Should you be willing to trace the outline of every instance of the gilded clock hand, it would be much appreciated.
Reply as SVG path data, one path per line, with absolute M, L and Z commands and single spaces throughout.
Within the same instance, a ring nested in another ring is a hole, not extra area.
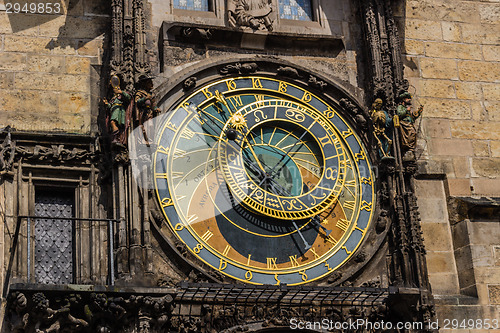
M 305 250 L 309 250 L 311 247 L 311 246 L 306 240 L 299 229 L 295 221 L 293 219 L 292 222 L 297 232 L 301 238 L 304 243 L 305 247 Z

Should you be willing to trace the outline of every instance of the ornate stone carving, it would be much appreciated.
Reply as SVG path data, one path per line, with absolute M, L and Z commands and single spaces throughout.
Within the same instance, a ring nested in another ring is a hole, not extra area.
M 259 69 L 257 64 L 252 62 L 253 63 L 236 63 L 227 65 L 223 67 L 219 70 L 219 73 L 223 75 L 234 74 L 250 74 L 255 72 Z
M 320 90 L 323 90 L 327 85 L 327 83 L 323 81 L 318 79 L 315 77 L 311 75 L 309 78 L 308 82 L 309 84 L 310 85 Z
M 183 89 L 186 91 L 193 89 L 196 85 L 197 81 L 197 78 L 193 76 L 194 77 L 190 77 L 183 82 Z
M 299 74 L 297 69 L 291 67 L 285 66 L 280 66 L 279 68 L 278 66 L 277 72 L 279 75 L 288 77 L 293 78 L 300 78 L 300 74 Z
M 125 90 L 132 91 L 134 87 L 134 83 L 140 76 L 150 74 L 151 68 L 147 58 L 145 22 L 143 0 L 112 0 L 112 54 L 111 65 L 112 71 L 120 76 L 124 82 Z
M 11 140 L 10 126 L 4 129 L 7 133 L 6 137 L 0 146 L 0 172 L 5 171 L 9 171 L 12 167 L 16 153 L 16 142 Z
M 14 292 L 9 299 L 9 324 L 12 332 L 42 332 L 46 333 L 57 332 L 117 332 L 128 331 L 134 327 L 138 327 L 138 332 L 163 332 L 168 331 L 170 324 L 170 319 L 173 308 L 174 297 L 169 294 L 159 297 L 130 295 L 125 297 L 114 297 L 101 293 L 76 293 L 63 296 L 59 293 L 52 294 L 39 292 L 29 297 L 20 292 Z
M 367 125 L 367 122 L 365 116 L 361 110 L 352 102 L 348 99 L 343 97 L 340 101 L 341 106 L 342 106 L 348 111 L 353 114 L 354 118 L 361 129 L 366 129 Z
M 273 31 L 273 22 L 274 20 L 272 16 L 273 13 L 271 5 L 269 0 L 228 0 L 227 4 L 228 16 L 228 20 L 231 27 L 249 27 L 254 30 L 264 30 Z

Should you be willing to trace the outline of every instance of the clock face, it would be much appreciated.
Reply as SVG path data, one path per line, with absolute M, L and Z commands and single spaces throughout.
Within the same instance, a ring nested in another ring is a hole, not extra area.
M 261 76 L 243 76 L 220 80 L 199 88 L 180 102 L 167 114 L 156 141 L 158 147 L 154 158 L 155 189 L 160 206 L 170 228 L 195 256 L 216 270 L 237 280 L 257 284 L 303 284 L 323 277 L 340 267 L 355 253 L 368 231 L 375 206 L 374 181 L 368 153 L 355 132 L 333 107 L 310 91 L 291 83 Z

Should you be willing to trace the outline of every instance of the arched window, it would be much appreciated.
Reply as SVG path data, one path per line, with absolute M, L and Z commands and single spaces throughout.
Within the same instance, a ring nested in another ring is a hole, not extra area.
M 280 18 L 283 19 L 297 20 L 308 21 L 313 21 L 312 7 L 311 0 L 279 0 Z
M 179 9 L 189 10 L 206 11 L 211 11 L 210 0 L 174 0 L 174 8 Z

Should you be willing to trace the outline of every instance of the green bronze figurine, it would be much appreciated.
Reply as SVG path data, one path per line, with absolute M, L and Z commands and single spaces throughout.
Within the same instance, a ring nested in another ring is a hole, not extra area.
M 126 135 L 125 131 L 127 122 L 127 107 L 131 100 L 130 94 L 120 88 L 120 80 L 117 75 L 111 75 L 110 84 L 113 94 L 109 101 L 107 99 L 103 99 L 103 103 L 107 108 L 107 118 L 108 130 L 112 137 L 112 143 L 126 145 Z

